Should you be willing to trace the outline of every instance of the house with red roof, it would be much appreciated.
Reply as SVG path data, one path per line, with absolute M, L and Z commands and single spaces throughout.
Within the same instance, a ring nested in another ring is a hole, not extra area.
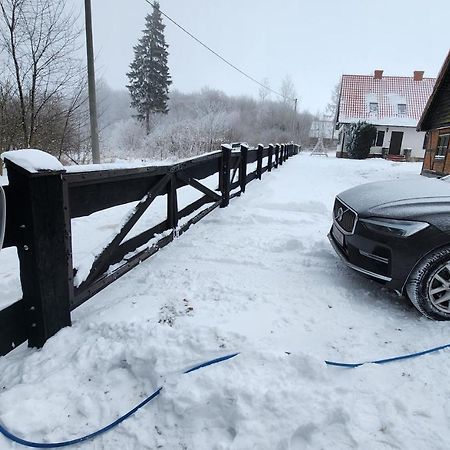
M 425 133 L 416 131 L 418 122 L 432 92 L 435 82 L 435 78 L 424 78 L 424 71 L 415 71 L 412 77 L 384 76 L 382 70 L 375 70 L 373 75 L 342 75 L 340 94 L 336 119 L 336 127 L 339 139 L 337 156 L 344 156 L 346 145 L 348 141 L 348 126 L 353 123 L 361 121 L 373 124 L 377 129 L 377 134 L 374 144 L 369 152 L 374 155 L 410 156 L 414 159 L 422 159 L 424 155 L 424 145 Z
M 422 170 L 423 175 L 441 176 L 450 174 L 450 72 L 450 50 L 439 74 L 432 93 L 425 108 L 422 116 L 418 124 L 417 130 L 423 132 L 427 132 L 426 149 Z

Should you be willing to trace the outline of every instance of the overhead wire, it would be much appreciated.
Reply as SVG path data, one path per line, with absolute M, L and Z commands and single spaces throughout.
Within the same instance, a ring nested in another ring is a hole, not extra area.
M 296 101 L 296 99 L 294 98 L 287 97 L 273 89 L 267 86 L 260 82 L 250 75 L 239 68 L 210 47 L 195 36 L 184 27 L 177 22 L 161 10 L 159 6 L 159 10 L 163 16 L 176 26 L 193 39 L 202 46 L 221 60 L 229 66 L 253 82 L 257 84 L 261 87 L 288 101 Z M 156 5 L 149 0 L 144 0 L 155 9 Z

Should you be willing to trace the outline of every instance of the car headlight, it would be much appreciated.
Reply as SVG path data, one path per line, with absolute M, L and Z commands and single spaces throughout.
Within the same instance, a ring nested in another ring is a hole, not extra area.
M 429 226 L 429 224 L 425 222 L 421 222 L 401 220 L 378 218 L 369 218 L 367 219 L 359 219 L 368 229 L 376 232 L 398 237 L 408 237 L 413 235 Z

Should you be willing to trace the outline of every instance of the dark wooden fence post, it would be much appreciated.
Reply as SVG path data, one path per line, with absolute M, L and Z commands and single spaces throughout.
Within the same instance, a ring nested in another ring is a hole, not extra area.
M 278 168 L 279 162 L 279 158 L 280 146 L 281 145 L 277 144 L 275 146 L 275 168 Z
M 70 216 L 67 185 L 62 176 L 65 170 L 31 173 L 6 159 L 10 189 L 14 198 L 20 201 L 14 214 L 15 226 L 17 230 L 17 248 L 20 264 L 20 274 L 28 334 L 28 346 L 33 347 L 42 347 L 46 340 L 63 328 L 71 325 L 70 308 L 73 296 L 73 276 Z
M 222 195 L 222 201 L 220 207 L 222 208 L 227 207 L 229 203 L 230 191 L 230 166 L 231 154 L 232 148 L 227 145 L 222 145 L 222 154 L 220 171 L 221 173 L 221 184 L 220 188 Z
M 258 145 L 257 154 L 257 167 L 256 172 L 257 178 L 261 180 L 262 178 L 262 170 L 263 154 L 264 146 L 260 144 Z
M 241 144 L 241 160 L 239 170 L 239 180 L 241 192 L 244 193 L 246 188 L 247 169 L 248 157 L 248 146 Z
M 167 199 L 167 223 L 169 228 L 176 229 L 178 222 L 178 213 L 177 190 L 177 182 L 176 177 L 173 173 L 170 180 L 168 184 Z
M 288 157 L 288 144 L 284 144 L 284 161 L 287 161 Z
M 273 144 L 269 144 L 268 155 L 268 172 L 271 172 L 273 164 L 273 156 L 274 148 Z
M 279 163 L 281 165 L 283 165 L 284 159 L 284 144 L 281 144 L 280 148 Z

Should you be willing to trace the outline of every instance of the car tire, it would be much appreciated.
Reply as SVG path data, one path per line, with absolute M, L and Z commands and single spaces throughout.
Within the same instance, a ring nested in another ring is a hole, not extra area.
M 433 320 L 450 320 L 450 246 L 446 246 L 429 254 L 419 262 L 412 272 L 406 284 L 406 291 L 409 298 L 415 307 L 425 316 Z M 447 298 L 448 295 L 449 300 L 441 300 Z

